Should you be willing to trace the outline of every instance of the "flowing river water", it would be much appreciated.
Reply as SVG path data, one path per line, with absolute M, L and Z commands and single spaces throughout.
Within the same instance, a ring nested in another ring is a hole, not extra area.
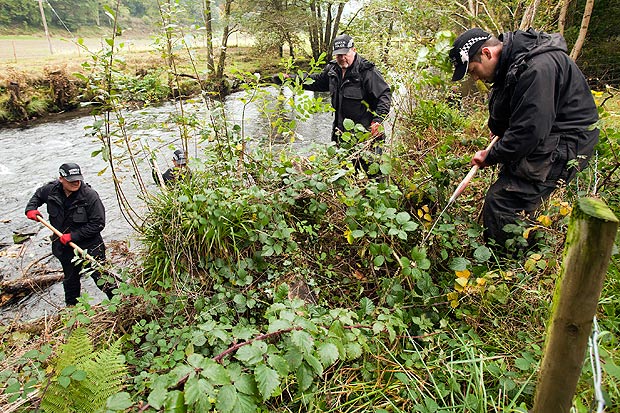
M 136 235 L 121 214 L 109 170 L 99 174 L 107 166 L 101 156 L 90 156 L 93 152 L 101 149 L 101 142 L 88 134 L 88 129 L 94 122 L 94 118 L 89 115 L 44 123 L 21 128 L 10 128 L 0 129 L 0 143 L 2 150 L 0 162 L 0 281 L 29 275 L 32 270 L 44 266 L 46 271 L 61 271 L 58 261 L 52 256 L 49 238 L 50 231 L 38 223 L 28 220 L 24 214 L 25 206 L 37 187 L 57 178 L 59 165 L 65 162 L 77 162 L 82 168 L 85 179 L 99 194 L 106 209 L 106 226 L 102 234 L 107 244 L 117 241 L 127 242 L 130 246 L 135 245 Z M 178 140 L 179 133 L 170 120 L 172 116 L 178 115 L 178 103 L 171 102 L 163 105 L 125 113 L 131 127 L 130 133 L 147 142 L 165 142 L 160 146 L 158 162 L 162 172 L 170 166 L 173 146 Z M 55 313 L 64 306 L 64 295 L 61 282 L 48 287 L 40 289 L 17 303 L 0 308 L 0 321 L 4 323 L 27 320 Z M 265 127 L 265 119 L 258 108 L 244 103 L 245 92 L 238 92 L 226 97 L 224 109 L 228 123 L 243 124 L 245 136 L 258 136 Z M 332 119 L 332 113 L 320 113 L 297 125 L 297 138 L 293 144 L 298 154 L 308 150 L 315 144 L 329 144 Z M 92 302 L 97 303 L 104 297 L 89 277 L 82 279 L 82 292 L 92 297 Z M 140 208 L 137 192 L 127 185 L 125 190 L 132 203 Z M 19 244 L 14 243 L 14 234 L 30 234 L 29 240 Z M 190 166 L 193 156 L 199 156 L 199 148 L 190 145 Z M 148 172 L 142 176 L 155 191 L 155 186 Z M 205 114 L 187 104 L 186 111 L 195 111 L 199 116 Z M 39 209 L 47 220 L 46 206 Z M 147 162 L 143 167 L 148 171 Z

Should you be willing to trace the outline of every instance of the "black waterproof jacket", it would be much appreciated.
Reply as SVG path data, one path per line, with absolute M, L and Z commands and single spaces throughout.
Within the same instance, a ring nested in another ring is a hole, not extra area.
M 593 126 L 598 119 L 597 109 L 589 87 L 584 76 L 575 63 L 569 57 L 565 40 L 558 34 L 548 34 L 530 29 L 526 31 L 507 32 L 498 37 L 503 43 L 502 53 L 495 75 L 489 106 L 489 126 L 491 131 L 501 138 L 489 152 L 485 162 L 490 165 L 502 162 L 509 173 L 534 182 L 542 183 L 547 180 L 553 163 L 560 157 L 566 157 L 570 160 L 579 158 L 583 167 L 598 140 L 598 130 L 593 130 Z M 562 151 L 575 153 L 558 153 Z
M 72 241 L 83 249 L 88 249 L 92 256 L 101 249 L 105 249 L 101 233 L 105 226 L 105 209 L 98 193 L 83 181 L 80 189 L 67 198 L 59 181 L 55 180 L 37 189 L 26 206 L 26 211 L 37 209 L 43 204 L 47 204 L 50 224 L 64 234 L 70 232 Z M 57 258 L 68 259 L 74 255 L 73 249 L 68 245 L 62 245 L 55 234 L 52 238 L 52 252 Z
M 335 111 L 332 140 L 338 141 L 338 131 L 345 131 L 343 125 L 344 119 L 350 119 L 356 123 L 362 124 L 367 130 L 373 121 L 381 123 L 389 113 L 391 102 L 391 93 L 390 88 L 372 62 L 367 60 L 357 53 L 355 59 L 343 78 L 341 69 L 335 60 L 330 61 L 324 68 L 321 73 L 308 75 L 314 82 L 310 84 L 304 84 L 304 89 L 314 91 L 329 91 L 331 96 L 331 104 Z

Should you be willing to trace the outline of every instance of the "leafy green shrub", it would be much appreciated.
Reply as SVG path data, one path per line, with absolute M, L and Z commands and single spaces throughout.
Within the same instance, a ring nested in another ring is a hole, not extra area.
M 466 124 L 466 121 L 459 111 L 444 102 L 421 100 L 413 111 L 412 116 L 413 125 L 418 129 L 423 130 L 429 128 L 440 131 L 451 132 L 462 130 Z

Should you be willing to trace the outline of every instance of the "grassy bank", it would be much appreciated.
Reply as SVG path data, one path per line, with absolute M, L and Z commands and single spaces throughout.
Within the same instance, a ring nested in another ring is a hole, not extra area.
M 78 45 L 74 39 L 55 39 L 52 46 L 54 52 L 50 53 L 46 38 L 18 36 L 0 38 L 0 48 L 3 52 L 0 58 L 0 124 L 30 121 L 51 114 L 74 109 L 82 102 L 91 101 L 87 83 L 94 75 L 97 65 L 105 64 L 101 46 L 104 40 L 100 38 L 81 39 Z M 154 38 L 125 39 L 117 37 L 114 66 L 114 72 L 132 93 L 126 97 L 128 105 L 136 106 L 181 96 L 191 96 L 204 91 L 219 94 L 229 93 L 235 82 L 226 80 L 214 82 L 209 80 L 210 76 L 207 70 L 206 51 L 204 47 L 192 48 L 192 59 L 185 53 L 179 53 L 175 58 L 175 68 L 178 82 L 172 86 L 167 58 Z M 258 72 L 268 76 L 278 71 L 279 57 L 266 54 L 260 54 L 248 46 L 252 40 L 232 36 L 227 56 L 224 78 L 231 77 L 233 72 L 240 71 L 251 73 Z

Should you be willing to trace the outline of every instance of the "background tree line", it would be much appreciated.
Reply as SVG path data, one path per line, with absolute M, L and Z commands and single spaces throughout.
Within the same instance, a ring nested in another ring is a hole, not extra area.
M 427 0 L 416 2 L 401 0 L 200 0 L 42 0 L 47 22 L 52 31 L 107 28 L 112 24 L 105 9 L 116 10 L 122 29 L 139 25 L 152 29 L 170 20 L 169 11 L 174 9 L 174 18 L 179 26 L 194 27 L 206 38 L 207 51 L 211 67 L 223 66 L 225 59 L 218 51 L 226 51 L 229 37 L 235 33 L 247 33 L 255 39 L 255 47 L 260 53 L 273 52 L 282 57 L 287 52 L 294 57 L 303 55 L 316 58 L 323 52 L 328 52 L 333 38 L 340 32 L 349 31 L 362 44 L 364 53 L 379 62 L 388 63 L 392 42 L 413 42 L 417 44 L 429 41 L 437 31 L 447 29 L 457 32 L 473 26 L 480 26 L 494 33 L 530 27 L 552 32 L 559 31 L 564 34 L 577 59 L 581 56 L 580 64 L 589 75 L 616 84 L 620 81 L 620 52 L 616 46 L 620 33 L 620 0 L 524 0 L 515 2 L 506 0 Z M 6 34 L 42 31 L 42 19 L 37 0 L 0 0 L 0 24 Z

